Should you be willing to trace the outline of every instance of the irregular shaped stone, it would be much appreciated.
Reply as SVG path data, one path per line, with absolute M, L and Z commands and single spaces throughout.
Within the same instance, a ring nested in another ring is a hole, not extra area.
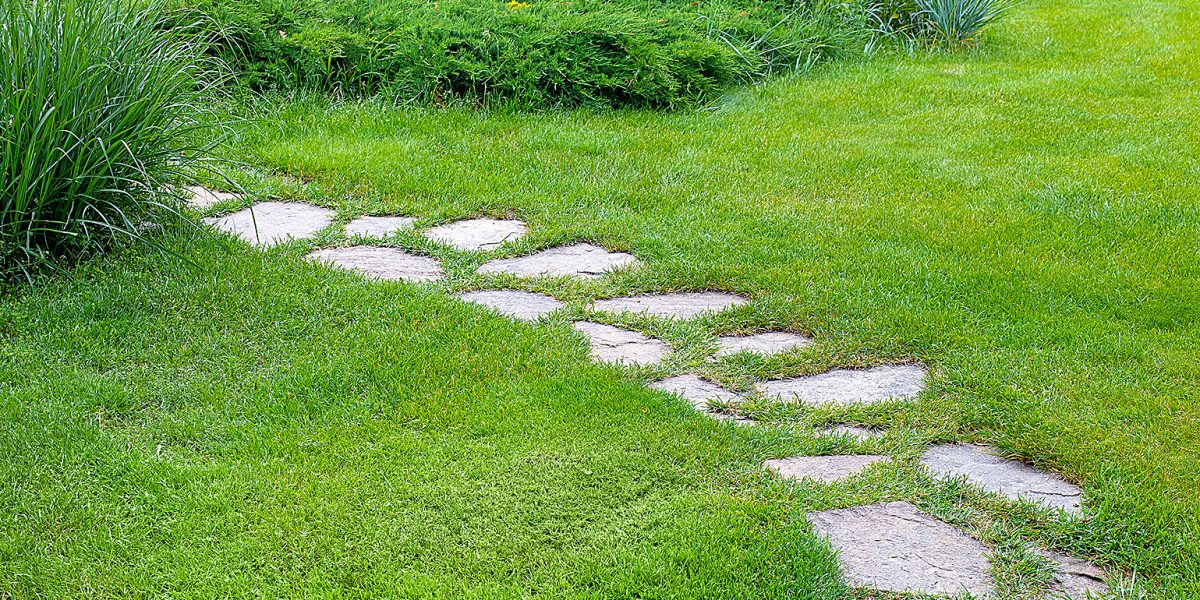
M 921 592 L 929 594 L 957 594 L 968 592 L 980 598 L 987 597 L 994 586 L 986 556 L 987 548 L 981 543 L 949 525 L 922 512 L 907 502 L 891 502 L 865 506 L 811 513 L 807 515 L 817 532 L 826 536 L 838 556 L 846 582 L 851 586 L 870 587 L 893 592 Z
M 595 301 L 590 308 L 602 312 L 625 313 L 633 313 L 668 318 L 688 319 L 705 313 L 716 312 L 732 307 L 744 305 L 748 302 L 745 298 L 736 295 L 718 292 L 692 292 L 686 293 L 653 294 Z
M 591 349 L 591 356 L 595 361 L 639 365 L 650 365 L 658 363 L 671 353 L 670 346 L 663 341 L 650 338 L 640 333 L 602 324 L 590 322 L 576 322 L 574 328 L 588 337 Z
M 744 400 L 742 396 L 692 374 L 685 374 L 650 383 L 651 388 L 671 393 L 681 397 L 686 400 L 697 410 L 717 420 L 733 422 L 739 424 L 754 424 L 753 420 L 712 410 L 708 406 L 710 402 L 718 402 L 728 404 L 736 404 Z
M 200 186 L 189 186 L 184 189 L 188 204 L 193 207 L 199 209 L 204 209 L 219 203 L 231 200 L 236 200 L 242 198 L 239 194 L 224 192 L 213 190 Z
M 515 240 L 525 235 L 527 228 L 526 224 L 518 220 L 501 220 L 484 218 L 459 221 L 432 228 L 423 234 L 429 239 L 444 243 L 460 250 L 469 251 L 494 249 L 506 241 Z
M 1002 495 L 1014 500 L 1021 499 L 1037 502 L 1072 513 L 1081 512 L 1082 490 L 1055 474 L 1044 472 L 1023 463 L 1001 457 L 992 448 L 970 444 L 949 444 L 930 447 L 923 456 L 922 463 L 933 472 L 944 477 L 964 476 L 969 482 L 978 485 L 988 491 Z
M 1056 598 L 1067 598 L 1071 600 L 1086 600 L 1090 598 L 1099 598 L 1111 590 L 1105 582 L 1105 573 L 1093 564 L 1085 560 L 1062 553 L 1038 548 L 1033 550 L 1034 553 L 1044 558 L 1053 564 L 1055 568 L 1055 580 L 1051 590 Z
M 572 246 L 551 248 L 535 254 L 521 257 L 493 260 L 481 266 L 476 272 L 483 274 L 498 274 L 505 273 L 523 277 L 550 276 L 570 276 L 590 279 L 599 277 L 611 270 L 638 263 L 637 259 L 630 254 L 609 252 L 603 248 L 590 244 L 577 244 Z
M 249 243 L 261 246 L 271 246 L 289 239 L 303 239 L 311 237 L 331 223 L 334 213 L 328 209 L 303 203 L 263 202 L 249 208 L 221 217 L 206 218 L 205 222 L 223 231 L 234 234 Z
M 832 405 L 871 404 L 891 399 L 904 400 L 914 396 L 924 389 L 925 368 L 914 365 L 885 365 L 863 370 L 837 369 L 815 375 L 763 382 L 756 387 L 759 393 L 767 397 L 775 397 L 785 401 L 797 401 L 820 405 Z
M 397 216 L 361 216 L 347 224 L 344 231 L 347 236 L 355 236 L 377 238 L 385 238 L 401 230 L 409 228 L 416 222 L 416 218 Z
M 565 306 L 564 303 L 550 296 L 531 292 L 512 290 L 486 290 L 459 294 L 459 298 L 465 301 L 483 305 L 493 309 L 502 314 L 522 320 L 529 321 L 534 321 Z
M 846 436 L 860 442 L 877 438 L 883 436 L 885 432 L 879 429 L 863 427 L 854 425 L 835 425 L 823 429 L 821 433 L 831 436 Z
M 714 357 L 719 358 L 745 352 L 755 353 L 768 356 L 806 347 L 810 345 L 812 340 L 806 336 L 790 332 L 767 332 L 745 336 L 726 336 L 718 338 L 718 350 Z
M 784 478 L 798 480 L 809 479 L 825 483 L 830 483 L 858 473 L 874 463 L 887 460 L 888 456 L 876 455 L 832 455 L 830 456 L 800 456 L 767 460 L 763 465 L 769 470 Z
M 353 246 L 341 248 L 328 248 L 315 251 L 306 256 L 310 260 L 317 261 L 352 270 L 380 280 L 399 280 L 413 282 L 435 281 L 443 276 L 443 271 L 439 262 L 432 258 L 412 255 L 398 249 L 369 246 Z

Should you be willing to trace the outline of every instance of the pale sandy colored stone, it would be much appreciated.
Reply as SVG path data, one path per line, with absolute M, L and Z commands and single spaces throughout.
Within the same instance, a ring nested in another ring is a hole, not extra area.
M 860 370 L 838 369 L 815 375 L 763 382 L 756 387 L 757 391 L 765 397 L 789 401 L 796 401 L 819 405 L 871 404 L 891 399 L 902 400 L 915 396 L 925 388 L 925 368 L 915 365 L 886 365 Z
M 249 243 L 264 246 L 271 246 L 289 239 L 305 239 L 311 237 L 331 223 L 334 213 L 329 209 L 301 203 L 271 202 L 264 202 L 226 216 L 206 218 L 205 222 L 218 229 L 235 235 Z
M 837 553 L 844 577 L 848 585 L 873 588 L 893 592 L 921 592 L 931 594 L 960 594 L 966 591 L 981 599 L 992 593 L 994 584 L 991 576 L 986 546 L 950 525 L 928 515 L 906 502 L 891 502 L 865 506 L 810 513 L 808 517 L 818 533 L 825 536 Z
M 565 306 L 564 303 L 550 296 L 531 292 L 512 290 L 485 290 L 460 294 L 459 298 L 465 301 L 486 306 L 502 314 L 519 319 L 529 321 L 534 321 Z
M 744 400 L 742 396 L 692 374 L 685 374 L 650 383 L 651 388 L 672 393 L 686 400 L 697 410 L 717 420 L 727 421 L 745 425 L 754 424 L 753 420 L 712 410 L 708 407 L 710 402 L 717 402 L 725 404 L 737 404 Z
M 408 254 L 400 249 L 369 246 L 353 246 L 351 247 L 322 249 L 310 253 L 307 259 L 325 263 L 355 271 L 379 280 L 399 280 L 413 282 L 421 282 L 439 279 L 444 275 L 439 262 L 432 258 Z
M 824 435 L 831 436 L 845 436 L 860 442 L 881 437 L 885 434 L 882 430 L 854 425 L 835 425 L 821 430 Z
M 1064 553 L 1038 548 L 1033 552 L 1051 562 L 1055 568 L 1054 581 L 1050 591 L 1052 597 L 1073 600 L 1087 600 L 1091 598 L 1099 598 L 1110 592 L 1104 571 L 1087 561 Z
M 385 238 L 399 231 L 412 227 L 417 219 L 409 217 L 395 216 L 361 216 L 348 223 L 345 228 L 345 235 L 374 238 Z
M 790 332 L 767 332 L 744 336 L 726 336 L 718 338 L 718 350 L 714 357 L 720 358 L 743 352 L 749 352 L 768 356 L 807 347 L 811 344 L 812 340 L 806 336 Z
M 707 313 L 718 312 L 729 308 L 746 304 L 747 300 L 740 296 L 718 292 L 686 292 L 681 293 L 655 294 L 600 300 L 593 303 L 591 308 L 598 311 L 616 313 L 632 313 L 669 318 L 688 319 Z
M 829 456 L 800 456 L 767 460 L 764 466 L 781 477 L 796 480 L 809 479 L 825 483 L 830 483 L 858 473 L 869 466 L 878 462 L 888 460 L 888 457 L 880 455 L 831 455 Z
M 1021 499 L 1042 503 L 1047 506 L 1073 513 L 1081 512 L 1082 490 L 1055 474 L 1042 471 L 1020 462 L 1004 458 L 988 447 L 970 444 L 950 444 L 929 447 L 922 460 L 923 464 L 936 474 L 945 477 L 964 476 L 969 482 L 1014 500 Z
M 240 199 L 241 195 L 235 193 L 231 193 L 213 190 L 200 186 L 189 186 L 184 189 L 188 204 L 193 207 L 199 209 L 204 209 L 219 203 L 227 201 Z
M 527 228 L 526 224 L 518 220 L 502 220 L 483 218 L 459 221 L 435 227 L 423 233 L 429 239 L 444 243 L 460 250 L 469 251 L 494 249 L 506 241 L 514 241 L 525 235 Z
M 571 246 L 551 248 L 532 255 L 513 258 L 493 260 L 481 266 L 476 272 L 483 274 L 510 274 L 522 277 L 553 276 L 569 276 L 583 278 L 598 278 L 608 271 L 637 264 L 637 259 L 630 254 L 609 252 L 603 248 L 589 244 L 577 244 Z
M 602 324 L 589 322 L 576 322 L 573 327 L 589 339 L 592 357 L 595 361 L 634 365 L 650 365 L 658 363 L 671 353 L 671 347 L 663 341 L 650 338 L 640 333 Z

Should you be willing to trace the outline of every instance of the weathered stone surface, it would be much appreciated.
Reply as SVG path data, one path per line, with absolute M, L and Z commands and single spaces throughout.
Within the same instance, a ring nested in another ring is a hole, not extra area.
M 598 311 L 618 313 L 632 313 L 669 318 L 688 319 L 705 313 L 716 312 L 732 307 L 746 304 L 747 300 L 741 296 L 717 292 L 693 292 L 685 293 L 654 294 L 595 301 L 590 308 Z
M 1019 498 L 1042 503 L 1050 507 L 1076 513 L 1081 511 L 1082 490 L 1055 474 L 1044 472 L 1023 463 L 998 456 L 994 450 L 988 447 L 970 444 L 950 444 L 930 447 L 922 459 L 923 464 L 936 474 L 947 477 L 964 476 L 969 482 L 980 486 L 989 491 L 1015 500 Z
M 400 280 L 412 282 L 419 282 L 435 280 L 443 276 L 441 265 L 435 259 L 412 255 L 398 249 L 369 246 L 353 246 L 354 247 L 320 249 L 309 254 L 308 259 L 356 271 L 376 279 L 387 280 Z
M 592 359 L 602 362 L 618 363 L 636 365 L 650 365 L 658 363 L 671 353 L 670 346 L 663 341 L 650 338 L 640 333 L 602 324 L 590 322 L 576 322 L 574 328 L 589 338 Z
M 914 365 L 884 365 L 862 370 L 837 369 L 816 375 L 764 382 L 757 386 L 758 392 L 764 396 L 778 398 L 785 401 L 797 401 L 820 405 L 835 405 L 868 404 L 894 399 L 902 400 L 914 396 L 924 389 L 925 368 Z
M 498 274 L 505 273 L 523 277 L 550 276 L 570 276 L 584 278 L 598 278 L 606 272 L 622 267 L 637 264 L 637 259 L 630 254 L 609 252 L 603 248 L 589 244 L 577 244 L 571 246 L 552 248 L 532 255 L 514 258 L 493 260 L 481 266 L 476 272 L 483 274 Z
M 1099 598 L 1111 590 L 1105 582 L 1105 573 L 1099 568 L 1087 561 L 1062 553 L 1038 548 L 1033 551 L 1052 563 L 1055 567 L 1054 584 L 1051 589 L 1052 596 L 1056 598 L 1067 598 L 1071 600 L 1086 600 L 1090 598 Z
M 218 191 L 199 186 L 189 186 L 184 189 L 188 204 L 193 207 L 199 209 L 204 209 L 222 202 L 239 199 L 241 196 L 238 194 Z
M 485 290 L 460 294 L 459 298 L 465 301 L 483 305 L 493 309 L 502 314 L 519 319 L 529 321 L 535 321 L 543 316 L 563 307 L 564 303 L 550 296 L 531 292 L 512 290 Z
M 409 217 L 393 216 L 361 216 L 348 223 L 345 228 L 345 235 L 378 238 L 385 238 L 401 230 L 412 227 L 417 219 Z
M 744 352 L 750 352 L 768 356 L 805 347 L 811 344 L 812 340 L 806 336 L 790 332 L 767 332 L 745 336 L 726 336 L 718 338 L 718 350 L 714 357 L 718 358 Z
M 205 222 L 221 230 L 234 234 L 249 243 L 264 246 L 271 246 L 289 239 L 304 239 L 312 236 L 330 224 L 334 213 L 329 209 L 301 203 L 263 202 L 249 208 L 221 217 L 206 218 Z
M 877 438 L 883 436 L 885 432 L 879 429 L 865 427 L 853 425 L 835 425 L 821 430 L 824 435 L 833 436 L 845 436 L 853 439 L 859 442 Z
M 427 238 L 447 244 L 457 249 L 468 251 L 494 249 L 506 241 L 520 239 L 527 231 L 526 224 L 518 220 L 501 220 L 484 218 L 459 221 L 432 228 L 424 233 Z
M 744 400 L 742 396 L 692 374 L 685 374 L 650 383 L 651 388 L 668 392 L 681 397 L 686 400 L 697 410 L 717 420 L 728 421 L 740 424 L 754 424 L 753 420 L 712 410 L 708 406 L 710 402 L 718 402 L 728 404 L 736 404 Z
M 932 594 L 957 594 L 968 591 L 981 599 L 991 593 L 993 586 L 984 545 L 951 526 L 924 513 L 907 502 L 891 502 L 866 506 L 811 513 L 807 516 L 817 531 L 827 537 L 832 547 L 838 552 L 843 574 L 849 585 L 895 592 L 922 592 Z
M 830 456 L 801 456 L 767 460 L 763 465 L 783 478 L 799 480 L 809 479 L 826 483 L 830 483 L 858 473 L 867 467 L 877 462 L 888 460 L 888 456 L 876 455 L 832 455 Z

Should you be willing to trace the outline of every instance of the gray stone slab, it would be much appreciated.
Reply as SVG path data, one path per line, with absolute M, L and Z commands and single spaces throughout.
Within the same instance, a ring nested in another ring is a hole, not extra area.
M 241 195 L 235 193 L 231 193 L 213 190 L 200 186 L 190 186 L 183 189 L 189 205 L 198 209 L 204 209 L 219 203 L 227 201 L 240 199 Z
M 271 246 L 289 239 L 303 239 L 311 237 L 331 223 L 334 212 L 328 209 L 302 203 L 264 202 L 223 217 L 213 217 L 205 219 L 206 223 L 220 230 L 234 234 L 248 243 L 263 246 Z
M 510 274 L 522 277 L 553 276 L 567 276 L 583 278 L 597 278 L 609 271 L 639 263 L 635 257 L 626 253 L 610 252 L 603 248 L 590 244 L 578 244 L 570 246 L 551 248 L 529 256 L 493 260 L 481 266 L 476 272 L 483 274 Z
M 668 318 L 688 319 L 707 313 L 718 312 L 732 307 L 744 305 L 748 302 L 745 298 L 736 295 L 718 292 L 687 292 L 681 293 L 655 294 L 600 300 L 593 303 L 591 309 L 599 311 L 617 313 L 633 313 Z
M 565 306 L 564 303 L 550 296 L 531 292 L 512 290 L 486 290 L 462 293 L 458 296 L 461 300 L 486 306 L 502 314 L 522 320 L 529 321 L 534 321 Z
M 922 463 L 934 473 L 944 477 L 964 476 L 969 482 L 1014 500 L 1021 499 L 1042 503 L 1047 506 L 1073 513 L 1081 512 L 1082 490 L 1055 474 L 1042 471 L 1018 461 L 1003 458 L 992 448 L 970 444 L 950 444 L 930 447 L 923 456 Z
M 726 336 L 718 338 L 718 350 L 714 357 L 719 358 L 745 352 L 749 352 L 769 356 L 806 347 L 812 343 L 811 339 L 803 335 L 790 332 L 767 332 L 744 336 Z
M 412 282 L 421 282 L 439 279 L 443 276 L 443 270 L 439 262 L 432 258 L 408 254 L 400 249 L 369 246 L 353 246 L 351 247 L 321 249 L 308 254 L 307 259 L 352 270 L 380 280 L 398 280 Z
M 385 238 L 399 231 L 412 227 L 417 219 L 409 217 L 395 216 L 360 216 L 347 224 L 344 231 L 347 236 L 354 236 L 376 238 Z
M 888 456 L 878 455 L 833 455 L 829 456 L 800 456 L 767 460 L 763 465 L 769 470 L 784 478 L 797 480 L 808 479 L 825 483 L 831 483 L 858 473 L 867 467 L 878 462 L 888 460 Z
M 986 546 L 950 525 L 928 515 L 906 502 L 892 502 L 812 513 L 808 515 L 817 532 L 825 536 L 837 553 L 846 582 L 851 586 L 869 587 L 892 592 L 919 592 L 931 594 L 960 594 L 966 591 L 982 599 L 991 593 L 994 585 L 989 569 Z
M 829 436 L 845 436 L 860 442 L 878 438 L 883 436 L 885 432 L 879 429 L 865 427 L 853 425 L 835 425 L 821 429 L 822 434 Z
M 710 402 L 718 402 L 728 404 L 737 404 L 744 400 L 742 396 L 692 374 L 685 374 L 661 380 L 650 384 L 651 388 L 675 394 L 686 400 L 697 410 L 717 420 L 733 422 L 739 424 L 754 424 L 753 420 L 712 410 L 708 407 Z
M 1063 553 L 1037 548 L 1033 552 L 1052 563 L 1055 567 L 1054 582 L 1050 590 L 1052 597 L 1073 600 L 1087 600 L 1091 598 L 1099 598 L 1110 592 L 1104 571 L 1088 561 Z
M 591 356 L 595 361 L 634 365 L 650 365 L 658 363 L 671 353 L 671 347 L 663 341 L 650 338 L 638 332 L 626 330 L 611 326 L 592 322 L 576 322 L 573 327 L 588 338 L 591 349 Z
M 459 221 L 431 228 L 423 234 L 429 239 L 444 243 L 457 249 L 466 251 L 491 250 L 508 241 L 512 241 L 524 236 L 527 231 L 526 224 L 518 220 L 502 220 L 482 218 Z
M 756 387 L 759 393 L 768 398 L 777 398 L 784 401 L 796 401 L 819 405 L 871 404 L 891 399 L 904 400 L 914 396 L 925 388 L 925 368 L 915 365 L 886 365 L 860 370 L 837 369 L 815 375 L 763 382 Z

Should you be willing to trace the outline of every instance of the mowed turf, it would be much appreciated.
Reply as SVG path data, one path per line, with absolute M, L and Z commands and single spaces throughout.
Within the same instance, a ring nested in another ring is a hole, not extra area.
M 1038 589 L 1048 576 L 1018 543 L 1024 539 L 1088 557 L 1124 575 L 1131 593 L 1166 598 L 1200 595 L 1200 209 L 1200 42 L 1190 26 L 1199 3 L 1034 0 L 1015 10 L 980 53 L 878 58 L 735 94 L 710 110 L 692 113 L 557 113 L 522 115 L 388 110 L 307 102 L 260 108 L 257 125 L 239 126 L 230 153 L 259 169 L 241 181 L 253 195 L 276 194 L 337 208 L 341 224 L 362 213 L 411 215 L 431 224 L 462 217 L 516 215 L 531 232 L 502 256 L 585 239 L 638 254 L 644 268 L 592 283 L 489 281 L 472 275 L 487 256 L 456 253 L 408 233 L 389 243 L 444 259 L 449 278 L 431 286 L 379 283 L 305 263 L 302 256 L 315 245 L 346 243 L 335 232 L 261 253 L 231 242 L 166 240 L 192 253 L 198 268 L 160 255 L 114 257 L 0 301 L 0 587 L 16 596 L 92 595 L 514 597 L 839 597 L 835 561 L 802 519 L 806 511 L 905 498 L 994 546 L 1000 591 L 1012 598 Z M 657 376 L 697 370 L 742 391 L 761 378 L 896 361 L 921 361 L 932 369 L 931 389 L 913 404 L 817 410 L 753 404 L 758 428 L 720 425 L 642 384 Z M 678 354 L 662 368 L 625 371 L 590 365 L 585 346 L 568 325 L 592 299 L 629 292 L 710 288 L 741 292 L 750 306 L 683 325 L 616 319 L 673 342 Z M 929 479 L 910 467 L 925 443 L 956 440 L 988 443 L 1081 483 L 1089 520 L 1078 524 Z M 835 487 L 775 482 L 760 471 L 767 457 L 855 451 L 848 442 L 812 439 L 811 425 L 844 420 L 890 427 L 898 434 L 865 449 L 895 454 L 901 461 Z M 569 311 L 538 326 L 512 322 L 450 299 L 449 293 L 498 282 L 552 293 L 570 303 Z M 712 334 L 786 327 L 814 335 L 813 347 L 786 357 L 705 362 Z

